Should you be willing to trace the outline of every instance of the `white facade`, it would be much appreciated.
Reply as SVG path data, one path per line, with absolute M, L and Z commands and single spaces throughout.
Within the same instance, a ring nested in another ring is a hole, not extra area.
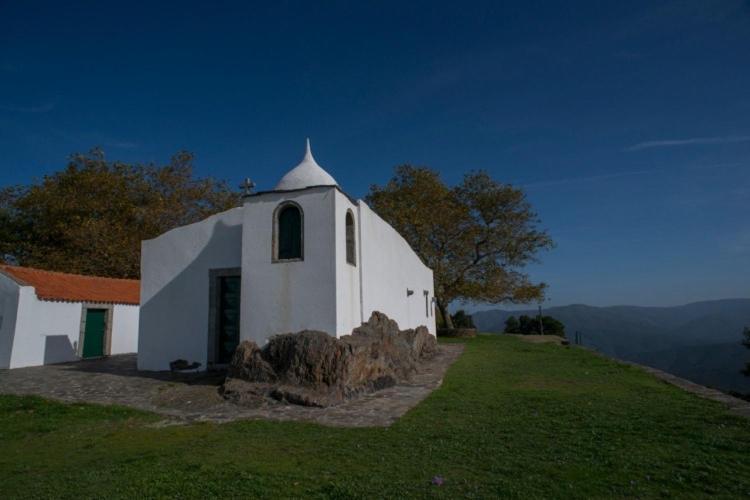
M 425 325 L 434 335 L 433 275 L 400 235 L 361 200 L 353 200 L 343 193 L 330 175 L 315 163 L 308 145 L 303 162 L 285 176 L 275 190 L 247 196 L 243 205 L 194 224 L 170 231 L 142 245 L 140 325 L 138 367 L 145 370 L 167 370 L 170 362 L 179 359 L 201 363 L 202 368 L 218 365 L 216 347 L 221 311 L 217 311 L 216 280 L 223 276 L 237 276 L 241 278 L 239 341 L 252 340 L 261 345 L 274 335 L 307 329 L 324 331 L 337 337 L 348 334 L 377 310 L 396 320 L 402 329 Z M 291 204 L 301 213 L 301 258 L 278 259 L 278 219 L 280 210 Z M 347 262 L 346 213 L 353 219 L 354 260 Z
M 333 222 L 335 195 L 335 187 L 314 187 L 293 193 L 275 192 L 248 198 L 244 206 L 242 253 L 242 302 L 241 319 L 242 339 L 252 340 L 262 345 L 270 335 L 310 329 L 336 334 L 336 254 L 334 250 L 335 226 Z M 273 258 L 274 211 L 286 201 L 293 201 L 301 208 L 303 216 L 303 261 L 275 262 Z
M 82 302 L 39 300 L 33 286 L 19 284 L 7 275 L 0 273 L 0 368 L 15 368 L 80 360 L 82 353 L 84 311 L 87 307 L 107 310 L 107 321 L 111 323 L 107 331 L 107 354 L 136 353 L 139 315 L 138 305 L 114 304 L 102 304 Z
M 207 354 L 209 315 L 209 278 L 211 269 L 241 268 L 243 208 L 236 208 L 208 218 L 203 221 L 170 231 L 157 238 L 142 242 L 141 271 L 141 299 L 138 365 L 140 369 L 160 370 L 169 369 L 169 362 L 176 359 L 199 360 L 205 366 Z

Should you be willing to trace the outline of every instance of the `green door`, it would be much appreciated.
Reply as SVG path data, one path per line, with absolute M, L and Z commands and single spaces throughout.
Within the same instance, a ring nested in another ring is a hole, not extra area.
M 104 342 L 106 322 L 106 310 L 102 309 L 87 309 L 83 345 L 83 358 L 89 358 L 100 357 L 104 355 Z
M 236 347 L 239 343 L 240 325 L 240 300 L 241 280 L 239 276 L 227 276 L 219 278 L 218 353 L 217 359 L 218 363 L 223 364 L 229 363 Z

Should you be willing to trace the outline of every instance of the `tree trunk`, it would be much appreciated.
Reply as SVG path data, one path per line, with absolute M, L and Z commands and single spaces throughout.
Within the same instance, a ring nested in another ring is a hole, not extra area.
M 453 329 L 454 327 L 451 316 L 448 311 L 446 305 L 441 301 L 437 299 L 437 306 L 443 319 L 445 329 L 446 328 Z

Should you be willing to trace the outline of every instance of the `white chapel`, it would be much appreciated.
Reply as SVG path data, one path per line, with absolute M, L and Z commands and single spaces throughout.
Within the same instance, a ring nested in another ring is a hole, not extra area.
M 402 329 L 424 325 L 434 335 L 433 275 L 400 234 L 360 200 L 352 199 L 314 159 L 308 140 L 302 161 L 283 176 L 274 189 L 246 195 L 241 206 L 212 216 L 200 222 L 178 228 L 142 243 L 140 311 L 138 346 L 138 368 L 144 370 L 167 370 L 174 359 L 200 363 L 203 369 L 226 365 L 239 341 L 252 340 L 262 346 L 271 335 L 305 330 L 320 330 L 336 336 L 347 335 L 377 310 L 396 320 Z

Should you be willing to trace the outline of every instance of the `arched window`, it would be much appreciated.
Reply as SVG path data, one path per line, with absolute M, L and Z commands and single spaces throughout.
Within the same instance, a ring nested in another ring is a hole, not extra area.
M 345 223 L 346 249 L 346 260 L 349 264 L 356 265 L 356 243 L 354 219 L 352 212 L 350 210 L 346 212 Z
M 275 227 L 276 229 L 276 254 L 275 256 L 276 260 L 301 260 L 303 257 L 303 214 L 301 208 L 295 203 L 287 202 L 277 208 Z

